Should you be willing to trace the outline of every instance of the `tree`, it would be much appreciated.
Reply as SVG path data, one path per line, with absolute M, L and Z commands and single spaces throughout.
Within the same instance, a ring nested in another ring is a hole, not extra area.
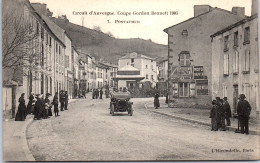
M 99 26 L 94 26 L 93 28 L 95 31 L 102 32 L 101 27 Z
M 30 71 L 31 70 L 37 70 L 39 63 L 44 62 L 44 56 L 41 55 L 41 50 L 39 42 L 39 32 L 33 29 L 32 24 L 25 19 L 23 12 L 23 7 L 20 6 L 16 7 L 11 6 L 7 9 L 3 9 L 2 24 L 2 66 L 3 70 L 10 69 L 14 71 L 25 72 L 23 75 L 28 75 L 28 73 L 22 70 L 26 69 Z M 14 3 L 10 5 L 16 5 Z
M 108 32 L 107 35 L 113 38 L 115 38 L 115 37 L 112 32 Z

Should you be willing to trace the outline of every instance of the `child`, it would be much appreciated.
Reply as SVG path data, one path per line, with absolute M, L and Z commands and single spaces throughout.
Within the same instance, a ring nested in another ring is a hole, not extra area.
M 213 99 L 212 104 L 213 105 L 210 112 L 211 124 L 211 128 L 212 126 L 211 131 L 217 131 L 218 130 L 217 127 L 217 108 L 216 104 L 217 106 L 217 102 L 218 101 L 214 100 Z

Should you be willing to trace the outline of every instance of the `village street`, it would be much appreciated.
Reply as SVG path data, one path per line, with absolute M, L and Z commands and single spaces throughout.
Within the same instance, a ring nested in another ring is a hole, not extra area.
M 109 114 L 109 99 L 91 99 L 89 95 L 86 99 L 81 99 L 71 104 L 68 111 L 60 112 L 61 116 L 33 122 L 28 128 L 27 133 L 27 139 L 30 150 L 37 161 L 74 161 L 83 160 L 87 161 L 102 160 L 179 160 L 183 159 L 188 160 L 198 160 L 203 159 L 209 160 L 218 158 L 219 160 L 236 158 L 237 159 L 256 159 L 259 154 L 257 143 L 259 137 L 255 135 L 250 135 L 236 134 L 230 131 L 224 132 L 222 131 L 212 132 L 209 127 L 178 120 L 154 113 L 144 107 L 144 104 L 153 100 L 152 98 L 132 99 L 133 103 L 134 113 L 132 117 L 124 113 L 120 113 L 114 117 Z M 223 150 L 231 150 L 231 152 L 220 152 L 216 153 L 216 149 Z M 248 149 L 248 152 L 243 152 L 243 149 Z

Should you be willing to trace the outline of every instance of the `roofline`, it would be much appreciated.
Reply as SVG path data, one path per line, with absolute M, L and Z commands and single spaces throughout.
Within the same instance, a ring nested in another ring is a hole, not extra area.
M 174 25 L 167 28 L 163 30 L 164 32 L 168 34 L 168 29 L 179 25 L 186 22 L 194 19 L 204 15 L 215 10 L 219 10 L 225 12 L 235 15 L 236 15 L 236 14 L 230 11 L 216 7 L 212 8 L 208 11 L 199 15 L 192 17 L 186 20 Z M 246 15 L 245 17 L 247 17 Z
M 217 32 L 210 36 L 212 38 L 219 35 L 224 33 L 225 32 L 230 30 L 238 26 L 254 19 L 258 17 L 258 14 L 255 14 L 251 16 L 239 21 L 238 22 L 231 25 Z
M 43 26 L 46 26 L 47 30 L 55 37 L 56 40 L 57 38 L 58 42 L 59 42 L 65 47 L 67 46 L 54 34 L 48 25 L 38 12 L 34 9 L 30 2 L 26 2 L 25 5 L 33 10 L 34 11 L 28 11 L 33 14 L 34 14 L 39 17 L 38 19 L 43 22 Z

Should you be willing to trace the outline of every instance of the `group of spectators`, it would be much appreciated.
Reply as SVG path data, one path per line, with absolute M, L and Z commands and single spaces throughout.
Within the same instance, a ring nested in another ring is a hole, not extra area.
M 212 101 L 212 105 L 213 105 L 210 112 L 211 124 L 211 130 L 213 131 L 222 130 L 220 131 L 225 131 L 226 130 L 226 126 L 230 126 L 231 125 L 230 118 L 232 117 L 231 112 L 230 106 L 227 100 L 228 100 L 227 97 L 224 97 L 224 99 L 220 99 L 220 97 L 216 97 L 216 98 L 217 99 Z M 248 124 L 249 116 L 251 111 L 251 107 L 248 101 L 244 99 L 246 98 L 244 94 L 241 94 L 239 97 L 239 101 L 236 108 L 238 117 L 238 123 L 241 128 L 241 133 L 244 134 L 249 134 L 249 129 Z
M 103 97 L 103 88 L 99 89 L 93 89 L 92 92 L 92 99 L 102 99 Z M 106 98 L 109 98 L 109 90 L 107 89 L 105 89 L 105 92 Z
M 58 92 L 56 92 L 52 100 L 52 101 L 48 98 L 52 95 L 48 93 L 46 93 L 45 97 L 41 94 L 36 94 L 36 96 L 33 92 L 29 97 L 29 101 L 27 106 L 26 106 L 24 97 L 25 93 L 22 93 L 20 98 L 19 99 L 19 104 L 15 119 L 17 121 L 23 121 L 25 120 L 27 115 L 30 114 L 34 114 L 34 120 L 37 120 L 46 119 L 52 116 L 53 116 L 52 111 L 52 106 L 54 107 L 54 111 L 55 117 L 60 115 L 59 114 L 59 102 L 60 104 L 60 111 L 68 110 L 68 95 L 67 91 L 65 91 L 61 90 L 58 98 Z

